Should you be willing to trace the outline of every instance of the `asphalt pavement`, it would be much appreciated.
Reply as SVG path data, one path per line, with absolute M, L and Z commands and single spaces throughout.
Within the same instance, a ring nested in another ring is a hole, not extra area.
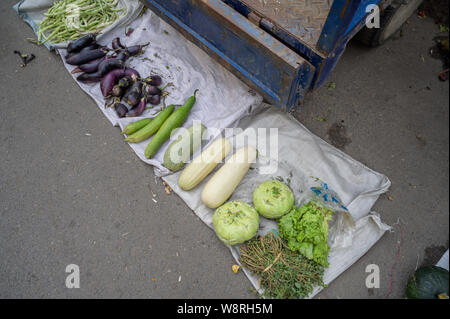
M 13 1 L 0 1 L 1 62 L 0 125 L 0 298 L 252 298 L 251 285 L 242 272 L 235 274 L 230 270 L 234 261 L 229 251 L 216 237 L 176 195 L 167 195 L 160 181 L 156 184 L 152 168 L 140 161 L 121 137 L 119 129 L 112 126 L 95 104 L 75 83 L 57 55 L 24 40 L 33 36 L 32 30 L 12 10 Z M 403 298 L 407 279 L 418 266 L 435 263 L 448 247 L 449 231 L 449 83 L 437 80 L 443 64 L 427 54 L 440 27 L 431 20 L 413 15 L 400 36 L 377 48 L 367 48 L 355 41 L 351 42 L 326 84 L 306 98 L 297 118 L 316 135 L 337 146 L 357 160 L 390 178 L 393 187 L 380 198 L 373 208 L 392 229 L 365 255 L 319 294 L 318 298 Z M 365 284 L 366 268 L 370 264 L 378 264 L 382 282 L 379 289 L 368 289 Z M 79 289 L 66 289 L 66 267 L 69 263 L 79 265 L 81 277 Z M 14 50 L 35 54 L 37 58 L 23 69 Z M 156 193 L 157 204 L 152 201 L 152 192 Z

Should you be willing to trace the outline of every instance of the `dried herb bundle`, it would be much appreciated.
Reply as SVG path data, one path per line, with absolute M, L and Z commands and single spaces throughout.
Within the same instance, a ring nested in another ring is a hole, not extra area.
M 240 263 L 246 268 L 259 277 L 261 287 L 265 289 L 263 297 L 286 299 L 291 298 L 303 298 L 308 296 L 316 286 L 324 286 L 322 279 L 324 271 L 323 266 L 303 256 L 299 253 L 290 250 L 280 237 L 270 232 L 263 236 L 255 238 L 240 247 Z

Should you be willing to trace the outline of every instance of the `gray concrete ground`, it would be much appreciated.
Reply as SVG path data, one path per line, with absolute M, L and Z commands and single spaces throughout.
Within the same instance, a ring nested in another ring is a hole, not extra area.
M 0 139 L 0 298 L 104 298 L 108 297 L 171 298 L 250 298 L 250 284 L 242 272 L 236 275 L 230 270 L 234 260 L 228 250 L 176 195 L 166 196 L 160 183 L 156 186 L 152 168 L 142 163 L 122 140 L 118 128 L 111 126 L 94 103 L 73 81 L 56 55 L 23 40 L 33 35 L 31 29 L 18 18 L 11 8 L 15 1 L 1 1 L 0 30 L 2 35 L 0 60 L 3 70 L 0 78 L 1 94 Z M 442 63 L 427 56 L 438 27 L 431 20 L 412 17 L 402 37 L 376 49 L 368 49 L 352 41 L 330 79 L 337 87 L 330 91 L 326 85 L 307 98 L 305 107 L 296 115 L 311 131 L 328 141 L 332 139 L 327 133 L 334 123 L 345 126 L 350 142 L 343 148 L 347 153 L 371 168 L 387 175 L 393 181 L 390 191 L 379 199 L 374 208 L 388 225 L 399 222 L 392 233 L 388 233 L 363 257 L 320 294 L 317 298 L 382 298 L 389 293 L 391 269 L 394 269 L 390 298 L 403 298 L 407 279 L 418 265 L 434 263 L 448 247 L 449 229 L 449 85 L 436 79 Z M 65 288 L 65 266 L 72 263 L 79 265 L 81 272 L 81 289 Z M 372 263 L 380 265 L 381 289 L 368 290 L 365 286 L 366 266 Z M 25 68 L 19 68 L 19 58 L 12 53 L 15 49 L 34 53 L 38 58 Z M 157 195 L 158 204 L 151 201 L 149 186 Z M 395 257 L 400 246 L 398 264 Z

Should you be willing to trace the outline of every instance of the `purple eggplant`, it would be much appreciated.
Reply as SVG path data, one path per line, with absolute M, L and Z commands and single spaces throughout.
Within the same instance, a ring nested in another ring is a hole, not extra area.
M 72 70 L 72 74 L 81 72 L 92 73 L 97 71 L 99 64 L 104 60 L 108 58 L 106 57 L 102 57 L 97 59 L 96 59 L 87 63 L 83 64 Z
M 150 95 L 161 95 L 162 93 L 161 89 L 159 89 L 159 88 L 155 86 L 149 85 L 148 88 L 147 93 Z
M 159 86 L 162 84 L 162 79 L 159 75 L 155 75 L 150 77 L 150 82 L 148 84 L 158 87 Z
M 126 103 L 132 107 L 136 106 L 140 101 L 140 100 L 142 97 L 140 92 L 134 91 L 130 93 L 129 93 L 125 99 Z
M 108 59 L 103 61 L 98 65 L 98 69 L 97 72 L 103 76 L 107 74 L 109 72 L 115 69 L 120 69 L 124 67 L 124 65 L 122 61 L 117 59 Z
M 162 83 L 162 78 L 158 75 L 154 75 L 140 80 L 144 81 L 146 84 L 157 87 L 161 85 Z
M 132 80 L 131 76 L 126 75 L 119 80 L 117 85 L 121 87 L 122 88 L 128 88 L 133 82 L 133 78 Z
M 117 37 L 113 39 L 112 43 L 112 47 L 114 50 L 125 49 L 126 47 L 121 44 L 120 39 L 121 38 Z
M 92 44 L 87 46 L 82 49 L 81 49 L 79 53 L 86 52 L 92 50 L 98 49 L 100 48 L 104 48 L 106 47 L 101 47 L 99 44 L 95 43 Z
M 116 86 L 115 84 L 111 91 L 111 95 L 115 97 L 122 97 L 122 96 L 124 93 L 124 88 L 119 85 L 120 84 L 116 84 Z
M 136 79 L 140 77 L 139 73 L 135 70 L 130 68 L 126 68 L 124 69 L 116 69 L 111 71 L 104 76 L 101 80 L 101 81 L 100 85 L 103 96 L 105 97 L 109 96 L 111 92 L 114 85 L 116 85 L 119 80 L 125 76 L 128 76 L 132 78 L 132 79 Z
M 93 83 L 100 82 L 102 79 L 103 78 L 96 73 L 82 73 L 77 78 L 76 77 L 77 81 L 84 83 Z
M 75 40 L 69 43 L 67 47 L 67 51 L 68 53 L 79 52 L 84 48 L 96 42 L 96 34 L 88 34 Z
M 73 69 L 71 73 L 77 73 L 81 72 L 92 73 L 97 72 L 97 71 L 99 67 L 100 63 L 106 60 L 116 59 L 116 56 L 107 56 L 100 58 L 81 65 L 74 69 Z
M 125 117 L 128 111 L 128 108 L 124 105 L 121 103 L 115 103 L 114 108 L 116 112 L 119 117 L 120 118 Z
M 113 87 L 111 92 L 112 96 L 118 97 L 122 97 L 125 93 L 127 88 L 133 83 L 133 81 L 130 76 L 124 76 L 119 80 L 117 84 Z
M 126 100 L 130 94 L 134 94 L 137 93 L 137 99 L 139 99 L 143 92 L 143 83 L 140 81 L 136 81 L 132 83 L 132 84 L 128 89 L 123 98 Z M 136 96 L 133 101 L 134 103 L 136 99 Z
M 140 78 L 140 74 L 135 70 L 131 68 L 125 68 L 125 74 L 126 76 L 130 76 L 133 80 L 137 80 L 136 79 Z
M 90 51 L 81 52 L 71 57 L 66 60 L 66 63 L 73 65 L 79 65 L 84 64 L 88 62 L 105 56 L 108 51 L 106 50 L 108 49 L 100 48 L 99 49 L 89 50 Z
M 64 56 L 65 60 L 66 60 L 77 54 L 78 53 L 74 52 L 72 53 L 68 53 Z
M 116 69 L 120 69 L 124 67 L 122 61 L 115 59 L 106 59 L 102 61 L 101 61 L 99 65 L 98 66 L 98 70 L 94 73 L 90 73 L 87 75 L 78 77 L 77 80 L 81 81 L 85 81 L 88 79 L 93 79 L 93 82 L 97 82 L 101 80 L 103 76 L 105 76 L 109 72 Z
M 146 107 L 147 102 L 147 98 L 145 96 L 143 97 L 142 97 L 138 104 L 130 110 L 128 112 L 126 115 L 128 117 L 136 117 L 141 115 L 144 111 Z
M 106 74 L 101 80 L 100 86 L 102 94 L 105 97 L 109 96 L 114 86 L 119 80 L 121 78 L 126 75 L 125 74 L 125 70 L 123 69 L 115 69 Z
M 133 107 L 138 104 L 140 99 L 145 92 L 143 92 L 143 83 L 140 81 L 136 81 L 132 83 L 132 84 L 128 89 L 125 94 L 124 93 L 123 100 L 127 102 L 126 103 L 132 107 Z
M 149 98 L 148 102 L 153 105 L 159 105 L 161 100 L 161 96 L 159 95 L 153 95 Z
M 117 59 L 122 60 L 120 61 L 125 62 L 130 56 L 130 55 L 126 50 L 122 50 L 118 53 L 117 58 Z
M 107 48 L 96 43 L 94 43 L 90 45 L 85 47 L 78 52 L 75 52 L 69 53 L 65 55 L 65 59 L 67 59 L 77 54 L 101 48 Z
M 143 48 L 149 45 L 151 43 L 149 42 L 143 45 L 137 45 L 131 46 L 126 48 L 127 52 L 132 56 L 138 55 L 143 53 Z

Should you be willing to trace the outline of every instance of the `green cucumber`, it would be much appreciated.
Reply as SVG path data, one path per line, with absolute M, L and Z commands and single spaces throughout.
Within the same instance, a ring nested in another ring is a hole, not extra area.
M 200 123 L 195 123 L 181 134 L 170 144 L 166 150 L 164 155 L 164 159 L 163 163 L 166 168 L 173 172 L 180 170 L 190 158 L 198 149 L 201 145 L 202 136 L 206 129 L 206 127 Z
M 182 126 L 185 121 L 186 121 L 190 111 L 195 103 L 196 99 L 196 94 L 198 90 L 195 90 L 193 96 L 189 97 L 183 105 L 172 114 L 170 116 L 162 125 L 157 132 L 148 145 L 145 151 L 145 155 L 147 158 L 151 158 L 157 153 L 160 148 L 169 138 L 172 130 Z
M 172 113 L 175 107 L 174 105 L 169 105 L 164 109 L 147 125 L 131 135 L 125 138 L 125 142 L 136 143 L 143 141 L 147 139 L 155 133 L 168 118 Z
M 145 118 L 131 123 L 125 127 L 121 134 L 131 135 L 140 129 L 144 127 L 152 121 L 152 118 Z

